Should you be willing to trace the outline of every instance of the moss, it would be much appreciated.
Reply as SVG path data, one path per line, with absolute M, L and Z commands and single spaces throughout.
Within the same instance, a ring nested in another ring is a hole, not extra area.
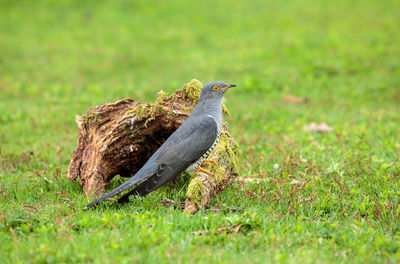
M 182 106 L 182 111 L 187 114 L 191 114 L 192 110 L 193 112 L 194 106 L 192 107 L 188 107 Z
M 130 110 L 126 112 L 126 115 L 134 114 L 137 120 L 143 118 L 148 117 L 145 121 L 144 126 L 147 127 L 148 123 L 154 120 L 155 120 L 156 116 L 160 115 L 161 113 L 165 111 L 165 109 L 163 105 L 164 100 L 169 97 L 167 95 L 164 91 L 161 90 L 157 95 L 157 97 L 156 101 L 154 105 L 149 104 L 141 105 L 138 107 L 133 108 Z
M 224 103 L 222 103 L 222 111 L 225 116 L 230 116 L 230 114 L 228 110 L 228 109 Z
M 218 166 L 215 170 L 214 172 L 215 176 L 214 176 L 218 184 L 222 183 L 225 177 L 225 168 L 220 166 Z
M 228 146 L 227 152 L 228 150 L 230 158 L 229 164 L 230 169 L 231 167 L 232 172 L 238 173 L 238 158 L 239 144 L 234 139 L 232 143 L 233 144 L 232 146 Z
M 223 179 L 224 181 L 225 173 L 225 168 L 220 166 L 218 166 L 213 163 L 209 162 L 205 162 L 202 166 L 204 169 L 208 170 L 214 174 L 214 178 L 218 184 L 222 183 Z
M 191 200 L 196 206 L 200 206 L 199 205 L 202 200 L 203 195 L 205 190 L 205 188 L 201 180 L 197 178 L 194 178 L 190 183 L 188 187 L 187 194 L 187 198 Z
M 87 113 L 82 116 L 83 122 L 86 124 L 88 124 L 91 119 L 94 119 L 97 124 L 100 124 L 101 123 L 101 119 L 99 117 L 100 113 L 96 111 L 92 111 L 88 113 Z
M 167 114 L 172 117 L 174 118 L 178 116 L 178 114 L 173 111 L 168 111 Z
M 195 103 L 197 103 L 199 99 L 203 85 L 200 81 L 196 79 L 192 79 L 189 83 L 186 83 L 183 85 L 184 99 L 188 98 L 192 100 Z
M 217 145 L 209 156 L 213 156 L 216 152 L 221 153 L 221 157 L 229 162 L 229 167 L 233 172 L 237 172 L 238 168 L 238 156 L 237 158 L 238 150 L 239 146 L 237 142 L 233 140 L 233 143 L 231 144 L 226 132 L 221 132 L 221 135 L 219 141 Z
M 123 124 L 122 125 L 118 127 L 118 131 L 120 131 L 120 132 L 125 130 L 127 126 L 127 124 L 125 123 Z
M 150 115 L 151 111 L 151 106 L 149 105 L 141 105 L 138 107 L 133 108 L 125 113 L 127 114 L 125 115 L 129 115 L 134 114 L 134 115 L 136 118 L 136 120 L 144 117 Z
M 164 100 L 168 98 L 168 95 L 162 90 L 160 90 L 157 94 L 156 105 L 159 104 L 161 104 L 162 105 Z

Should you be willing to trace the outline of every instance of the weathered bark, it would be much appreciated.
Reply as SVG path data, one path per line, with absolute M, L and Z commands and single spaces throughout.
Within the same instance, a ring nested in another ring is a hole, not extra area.
M 79 138 L 69 166 L 67 175 L 69 179 L 75 180 L 79 177 L 80 183 L 87 197 L 97 197 L 104 194 L 105 187 L 116 174 L 125 177 L 130 177 L 138 171 L 151 156 L 176 129 L 187 119 L 197 102 L 202 86 L 198 80 L 193 80 L 189 83 L 184 85 L 183 90 L 179 90 L 169 97 L 161 91 L 155 104 L 141 104 L 130 99 L 125 99 L 112 103 L 108 103 L 90 108 L 82 117 L 77 115 L 76 120 L 79 131 Z M 219 167 L 206 164 L 218 179 L 202 172 L 195 174 L 192 181 L 189 185 L 186 204 L 188 212 L 193 213 L 209 203 L 210 199 L 219 191 L 225 188 L 235 174 L 236 159 L 235 142 L 226 132 L 226 125 L 224 125 L 222 139 L 209 158 L 221 163 Z M 219 145 L 230 146 L 225 152 Z M 221 168 L 224 168 L 224 175 L 220 174 Z

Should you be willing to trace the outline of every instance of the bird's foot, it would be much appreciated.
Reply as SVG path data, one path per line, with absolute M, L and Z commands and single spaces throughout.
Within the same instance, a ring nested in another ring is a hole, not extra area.
M 201 167 L 198 167 L 198 168 L 195 173 L 196 174 L 200 171 L 204 172 L 214 177 L 215 176 L 214 173 L 211 172 Z
M 204 159 L 201 165 L 202 165 L 206 162 L 209 162 L 215 164 L 217 166 L 219 166 L 217 162 L 213 160 L 205 159 Z

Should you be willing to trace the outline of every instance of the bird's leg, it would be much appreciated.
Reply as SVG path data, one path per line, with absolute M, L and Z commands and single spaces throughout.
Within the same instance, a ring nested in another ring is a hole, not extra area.
M 206 169 L 202 168 L 203 164 L 207 162 L 209 162 L 215 164 L 217 167 L 218 165 L 218 163 L 217 162 L 213 160 L 206 159 L 204 160 L 203 160 L 202 164 L 199 166 L 195 173 L 195 174 L 200 171 L 202 171 L 214 177 L 215 176 L 214 173 L 213 173 Z
M 205 169 L 200 166 L 199 166 L 195 173 L 196 174 L 200 171 L 202 171 L 214 177 L 215 175 L 211 172 Z
M 218 167 L 219 166 L 217 162 L 213 160 L 205 159 L 204 159 L 201 165 L 202 165 L 206 162 L 210 162 L 214 164 Z

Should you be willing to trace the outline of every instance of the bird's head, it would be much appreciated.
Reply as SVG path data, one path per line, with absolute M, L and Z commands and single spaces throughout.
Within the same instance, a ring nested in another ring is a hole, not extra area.
M 201 94 L 200 99 L 203 99 L 222 98 L 224 94 L 229 88 L 236 87 L 236 85 L 232 84 L 225 84 L 224 82 L 220 81 L 215 81 L 213 82 L 207 83 L 203 88 Z

